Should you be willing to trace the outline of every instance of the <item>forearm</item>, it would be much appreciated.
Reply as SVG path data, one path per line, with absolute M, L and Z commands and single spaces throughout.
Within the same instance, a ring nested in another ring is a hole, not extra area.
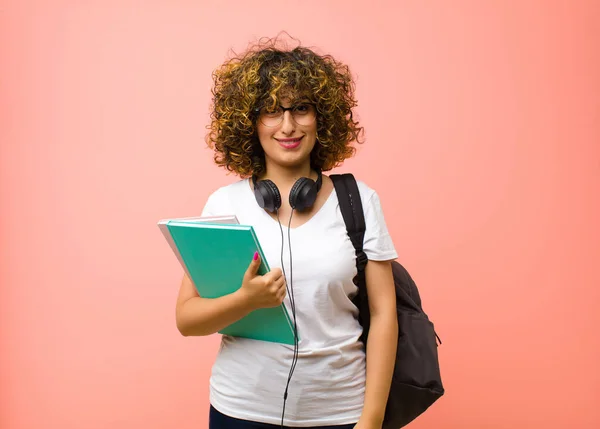
M 363 418 L 374 423 L 378 428 L 383 421 L 387 400 L 389 393 L 395 362 L 397 348 L 398 332 L 397 318 L 395 312 L 387 312 L 379 314 L 372 314 L 371 318 L 369 336 L 367 342 L 366 388 L 363 414 Z
M 178 330 L 185 336 L 203 336 L 213 334 L 239 320 L 251 311 L 248 301 L 239 289 L 237 292 L 214 299 L 203 298 L 197 296 L 189 299 L 182 304 L 177 310 L 176 318 Z

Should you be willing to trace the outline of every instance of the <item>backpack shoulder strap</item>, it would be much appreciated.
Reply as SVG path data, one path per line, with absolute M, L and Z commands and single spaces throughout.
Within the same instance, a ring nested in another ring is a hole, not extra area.
M 333 182 L 338 199 L 341 212 L 346 225 L 347 233 L 355 249 L 356 259 L 357 275 L 354 281 L 358 288 L 358 294 L 353 300 L 359 309 L 359 321 L 363 328 L 362 341 L 366 346 L 370 324 L 370 314 L 366 284 L 365 268 L 368 262 L 368 258 L 363 248 L 363 243 L 366 227 L 363 209 L 357 182 L 352 174 L 348 173 L 329 176 Z
M 341 212 L 346 225 L 346 228 L 355 250 L 357 258 L 357 265 L 359 273 L 363 271 L 368 261 L 368 259 L 363 249 L 363 243 L 366 227 L 363 209 L 358 186 L 355 177 L 349 172 L 344 174 L 338 174 L 330 176 L 334 186 L 339 202 Z

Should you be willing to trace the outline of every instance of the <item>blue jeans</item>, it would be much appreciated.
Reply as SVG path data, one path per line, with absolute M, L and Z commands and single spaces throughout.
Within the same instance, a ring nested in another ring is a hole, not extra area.
M 281 429 L 281 425 L 275 425 L 244 420 L 242 420 L 224 415 L 214 408 L 215 407 L 210 406 L 209 417 L 209 429 Z M 312 429 L 353 429 L 356 424 L 348 424 L 350 425 L 326 426 L 322 426 L 312 427 Z M 284 426 L 284 429 L 294 429 L 289 427 Z

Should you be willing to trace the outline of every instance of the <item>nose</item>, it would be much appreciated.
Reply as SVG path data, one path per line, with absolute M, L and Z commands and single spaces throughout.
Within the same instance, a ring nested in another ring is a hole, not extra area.
M 281 125 L 281 130 L 283 133 L 288 135 L 293 133 L 295 130 L 295 121 L 293 120 L 292 113 L 289 111 L 284 112 L 284 113 Z

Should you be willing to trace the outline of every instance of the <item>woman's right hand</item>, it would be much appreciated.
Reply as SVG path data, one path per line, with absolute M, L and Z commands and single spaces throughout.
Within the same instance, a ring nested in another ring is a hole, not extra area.
M 286 295 L 286 290 L 285 279 L 280 268 L 275 268 L 264 275 L 258 275 L 257 273 L 261 263 L 260 256 L 256 252 L 254 257 L 247 270 L 243 279 L 242 286 L 239 291 L 244 297 L 250 308 L 253 310 L 261 308 L 274 307 L 281 305 Z

